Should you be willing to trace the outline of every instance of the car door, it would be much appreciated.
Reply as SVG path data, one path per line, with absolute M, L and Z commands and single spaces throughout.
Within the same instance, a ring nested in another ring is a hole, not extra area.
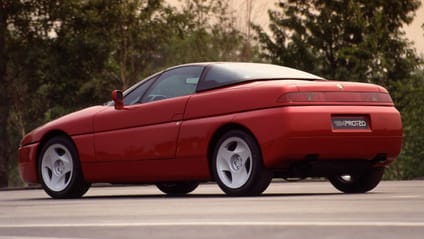
M 142 84 L 124 97 L 124 109 L 118 110 L 113 107 L 110 107 L 104 111 L 96 115 L 94 119 L 94 126 L 95 132 L 94 137 L 96 157 L 97 161 L 109 162 L 118 161 L 133 161 L 163 159 L 171 159 L 175 158 L 176 147 L 179 130 L 187 101 L 192 93 L 194 93 L 203 68 L 200 66 L 185 66 L 166 71 L 155 78 L 147 80 L 146 83 Z

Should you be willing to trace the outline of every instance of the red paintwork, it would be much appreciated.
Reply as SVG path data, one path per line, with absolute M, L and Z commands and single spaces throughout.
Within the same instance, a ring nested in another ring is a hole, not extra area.
M 354 102 L 285 102 L 283 95 L 290 92 L 306 91 L 310 92 L 373 92 L 388 93 L 385 89 L 376 85 L 357 83 L 322 81 L 275 80 L 253 82 L 155 102 L 126 106 L 122 109 L 116 109 L 112 106 L 96 106 L 63 117 L 38 128 L 23 138 L 19 152 L 19 162 L 22 179 L 27 182 L 38 182 L 36 167 L 37 153 L 50 132 L 61 132 L 71 137 L 78 149 L 85 179 L 90 182 L 150 182 L 184 180 L 211 180 L 208 159 L 211 140 L 219 129 L 229 124 L 235 124 L 248 130 L 254 135 L 260 147 L 266 167 L 277 169 L 287 168 L 293 162 L 304 159 L 308 155 L 313 154 L 327 160 L 350 159 L 372 160 L 379 153 L 386 153 L 389 159 L 384 164 L 390 164 L 400 154 L 402 139 L 402 126 L 399 112 L 394 107 L 392 103 Z M 367 130 L 332 130 L 331 116 L 364 116 L 370 119 L 371 128 Z M 337 87 L 338 82 L 345 86 L 342 91 Z

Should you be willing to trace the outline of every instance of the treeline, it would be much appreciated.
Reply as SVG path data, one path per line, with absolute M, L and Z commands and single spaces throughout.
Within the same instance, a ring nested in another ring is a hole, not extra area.
M 0 105 L 0 187 L 21 184 L 16 171 L 17 147 L 22 136 L 39 125 L 67 113 L 90 105 L 101 104 L 109 100 L 111 89 L 125 89 L 149 74 L 172 65 L 200 61 L 263 61 L 295 67 L 333 79 L 373 82 L 387 86 L 403 116 L 405 140 L 403 153 L 398 161 L 386 175 L 391 178 L 411 178 L 424 175 L 424 124 L 424 78 L 422 58 L 418 57 L 404 36 L 402 25 L 412 21 L 411 15 L 419 7 L 419 1 L 363 1 L 284 1 L 269 12 L 271 32 L 266 31 L 253 24 L 254 36 L 242 32 L 235 26 L 236 16 L 231 10 L 226 0 L 187 0 L 174 7 L 161 0 L 3 0 L 0 4 L 0 80 L 1 84 Z

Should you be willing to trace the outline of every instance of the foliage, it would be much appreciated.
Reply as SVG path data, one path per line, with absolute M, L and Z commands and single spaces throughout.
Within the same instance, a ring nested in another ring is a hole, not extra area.
M 270 27 L 274 40 L 260 28 L 256 27 L 260 41 L 266 51 L 265 56 L 274 63 L 298 67 L 305 70 L 317 73 L 331 79 L 364 81 L 380 83 L 387 86 L 390 80 L 401 79 L 413 72 L 418 61 L 414 51 L 410 48 L 410 44 L 405 38 L 402 29 L 403 24 L 410 23 L 413 19 L 411 15 L 419 6 L 419 1 L 414 0 L 402 1 L 368 1 L 346 0 L 342 1 L 304 0 L 299 1 L 290 0 L 279 3 L 280 11 L 276 10 L 269 11 L 271 23 Z
M 424 175 L 423 164 L 423 134 L 424 130 L 422 120 L 424 115 L 423 108 L 423 88 L 422 73 L 418 70 L 423 63 L 406 39 L 402 28 L 404 24 L 411 23 L 415 11 L 420 5 L 420 1 L 414 0 L 396 1 L 398 0 L 378 1 L 350 0 L 337 1 L 325 0 L 288 0 L 279 2 L 278 9 L 269 11 L 271 36 L 259 26 L 254 26 L 257 33 L 257 39 L 263 51 L 263 57 L 273 63 L 295 67 L 324 76 L 329 79 L 348 80 L 377 83 L 386 87 L 392 94 L 395 103 L 402 113 L 404 128 L 404 143 L 403 152 L 398 161 L 386 174 L 391 178 L 412 178 L 419 175 Z
M 398 82 L 397 83 L 393 92 L 394 96 L 398 99 L 397 103 L 397 107 L 401 109 L 403 125 L 404 137 L 403 150 L 400 157 L 390 168 L 385 177 L 392 178 L 410 179 L 424 176 L 424 123 L 423 119 L 424 115 L 424 71 L 422 69 L 412 76 L 408 81 Z
M 229 6 L 227 1 L 199 0 L 185 0 L 181 10 L 178 14 L 169 14 L 167 18 L 169 27 L 166 31 L 170 34 L 169 43 L 164 47 L 162 55 L 166 58 L 160 59 L 168 66 L 197 61 L 235 61 L 243 59 L 242 50 L 243 44 L 246 42 L 244 37 L 234 26 L 235 19 L 229 10 Z
M 0 78 L 2 93 L 0 96 L 1 105 L 0 106 L 0 187 L 7 186 L 8 176 L 8 167 L 10 155 L 15 156 L 16 148 L 15 142 L 19 141 L 20 135 L 23 131 L 24 118 L 26 118 L 28 124 L 32 124 L 34 118 L 32 114 L 39 109 L 31 107 L 26 113 L 21 112 L 22 103 L 29 99 L 25 96 L 29 89 L 33 87 L 36 81 L 25 84 L 26 79 L 37 78 L 41 73 L 40 66 L 44 55 L 42 48 L 47 45 L 43 40 L 47 32 L 41 30 L 46 23 L 42 15 L 42 9 L 36 12 L 35 9 L 39 6 L 37 1 L 27 1 L 23 2 L 10 0 L 11 1 L 3 1 L 0 5 L 1 10 L 0 21 Z M 29 104 L 39 100 L 35 97 Z

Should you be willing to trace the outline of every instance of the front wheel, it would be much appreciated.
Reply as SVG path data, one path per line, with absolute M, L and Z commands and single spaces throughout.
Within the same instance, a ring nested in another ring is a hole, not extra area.
M 260 150 L 256 140 L 247 132 L 239 130 L 233 130 L 224 134 L 218 141 L 213 154 L 212 163 L 212 169 L 213 175 L 219 186 L 227 195 L 234 196 L 253 196 L 260 195 L 270 184 L 272 177 L 272 172 L 264 167 Z
M 375 188 L 379 183 L 383 177 L 385 168 L 381 167 L 376 168 L 372 168 L 367 171 L 360 173 L 354 173 L 346 175 L 342 175 L 332 176 L 328 177 L 328 178 L 332 185 L 340 191 L 346 193 L 365 193 Z
M 51 139 L 46 142 L 41 151 L 38 162 L 38 171 L 40 178 L 41 185 L 48 195 L 54 198 L 78 198 L 85 194 L 91 185 L 84 181 L 77 151 L 73 143 L 68 138 L 59 136 Z
M 197 182 L 176 182 L 174 183 L 162 183 L 156 184 L 157 188 L 161 191 L 169 195 L 173 196 L 184 195 L 189 193 L 193 191 L 198 187 L 199 183 Z

